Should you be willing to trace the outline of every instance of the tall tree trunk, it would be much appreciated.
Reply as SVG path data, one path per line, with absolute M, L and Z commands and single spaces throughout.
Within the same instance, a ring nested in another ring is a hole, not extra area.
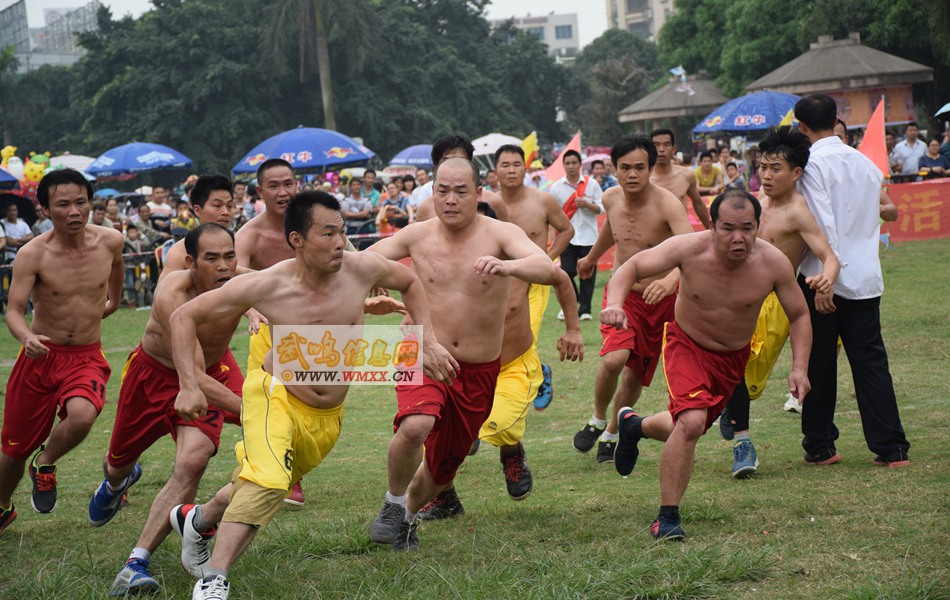
M 315 12 L 316 44 L 316 55 L 319 74 L 322 100 L 324 111 L 324 128 L 336 131 L 331 73 L 327 35 L 323 12 L 319 7 Z

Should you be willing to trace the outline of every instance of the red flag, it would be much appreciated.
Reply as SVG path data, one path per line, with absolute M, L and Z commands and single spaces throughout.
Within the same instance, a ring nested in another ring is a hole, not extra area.
M 865 131 L 864 137 L 859 145 L 858 150 L 873 161 L 877 166 L 887 178 L 889 173 L 889 162 L 885 139 L 885 119 L 884 115 L 885 101 L 883 96 L 874 111 Z
M 569 150 L 574 150 L 580 153 L 580 140 L 581 132 L 578 130 L 574 137 L 570 141 L 563 149 L 559 158 L 552 163 L 545 171 L 545 179 L 552 183 L 565 176 L 565 171 L 560 156 L 563 156 L 563 153 Z

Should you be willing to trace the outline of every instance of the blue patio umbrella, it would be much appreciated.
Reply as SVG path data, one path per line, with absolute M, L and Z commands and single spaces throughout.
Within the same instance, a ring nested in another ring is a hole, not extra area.
M 11 189 L 17 186 L 19 182 L 16 178 L 5 170 L 0 167 L 0 189 Z
M 759 91 L 729 101 L 712 112 L 691 130 L 695 136 L 699 137 L 718 134 L 727 135 L 745 135 L 764 132 L 771 126 L 777 126 L 801 97 L 779 92 Z
M 111 178 L 132 175 L 166 169 L 184 169 L 192 167 L 192 160 L 176 150 L 159 144 L 135 142 L 111 149 L 100 155 L 85 171 L 98 179 Z
M 109 198 L 117 196 L 121 193 L 119 190 L 112 188 L 103 188 L 105 189 L 96 190 L 93 195 L 103 198 Z
M 399 152 L 390 162 L 390 166 L 407 166 L 422 167 L 430 170 L 433 166 L 431 158 L 432 145 L 428 144 L 421 144 L 408 147 Z
M 363 166 L 376 154 L 353 139 L 341 133 L 324 129 L 299 127 L 278 134 L 260 143 L 235 165 L 232 172 L 235 177 L 253 175 L 262 162 L 272 158 L 282 158 L 291 164 L 297 173 L 324 173 L 350 167 Z

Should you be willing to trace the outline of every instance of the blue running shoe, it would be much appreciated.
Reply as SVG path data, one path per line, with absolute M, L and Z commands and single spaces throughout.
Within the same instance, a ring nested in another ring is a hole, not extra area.
M 624 407 L 618 412 L 619 432 L 619 438 L 615 448 L 614 459 L 615 468 L 620 475 L 627 476 L 634 470 L 638 457 L 638 443 L 642 436 L 632 430 L 635 420 L 643 420 L 629 407 Z
M 546 409 L 550 404 L 553 398 L 552 372 L 550 366 L 542 363 L 541 367 L 542 371 L 543 379 L 542 383 L 539 387 L 537 395 L 533 402 L 534 408 L 539 411 Z
M 719 418 L 719 428 L 722 439 L 729 441 L 734 439 L 734 425 L 730 416 L 727 410 L 723 410 Z
M 732 475 L 738 479 L 747 478 L 755 473 L 759 464 L 754 446 L 750 440 L 741 440 L 735 444 L 733 451 L 734 455 L 734 463 L 732 469 Z
M 658 540 L 662 539 L 669 540 L 681 541 L 685 539 L 685 532 L 680 524 L 679 518 L 676 518 L 661 514 L 651 525 L 651 535 Z
M 95 527 L 103 526 L 111 520 L 121 508 L 121 500 L 126 491 L 141 478 L 143 471 L 140 464 L 136 463 L 134 469 L 126 478 L 121 488 L 115 493 L 109 491 L 107 481 L 103 480 L 91 499 L 88 510 L 88 516 L 90 524 Z
M 124 596 L 134 594 L 153 594 L 159 592 L 160 584 L 147 572 L 148 561 L 140 559 L 129 559 L 126 564 L 116 577 L 108 595 L 113 596 Z

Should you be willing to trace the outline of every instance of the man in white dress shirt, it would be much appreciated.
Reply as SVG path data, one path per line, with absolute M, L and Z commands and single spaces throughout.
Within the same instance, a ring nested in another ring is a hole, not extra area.
M 579 316 L 581 320 L 591 320 L 591 303 L 595 286 L 596 272 L 589 279 L 581 279 L 579 286 L 575 281 L 578 260 L 587 256 L 597 239 L 598 232 L 597 217 L 603 210 L 601 199 L 603 193 L 599 184 L 592 178 L 581 175 L 581 157 L 577 151 L 569 150 L 561 156 L 566 175 L 552 185 L 551 191 L 569 218 L 576 233 L 560 257 L 561 267 L 570 277 L 578 299 Z M 565 314 L 561 311 L 558 318 L 563 320 Z
M 883 175 L 873 162 L 832 134 L 836 116 L 835 102 L 827 96 L 814 94 L 801 99 L 795 106 L 795 117 L 799 120 L 801 129 L 812 141 L 809 161 L 798 185 L 818 223 L 840 261 L 841 271 L 831 294 L 817 294 L 805 284 L 805 278 L 818 275 L 822 268 L 820 261 L 807 249 L 800 267 L 799 281 L 810 309 L 813 332 L 813 339 L 808 375 L 813 389 L 803 400 L 802 430 L 806 464 L 827 465 L 840 461 L 834 442 L 839 436 L 834 420 L 837 391 L 836 339 L 840 336 L 852 370 L 856 396 L 868 447 L 874 454 L 875 465 L 894 467 L 908 464 L 907 452 L 910 446 L 902 427 L 880 327 L 880 298 L 883 292 L 883 281 L 878 253 L 879 239 L 879 200 Z

